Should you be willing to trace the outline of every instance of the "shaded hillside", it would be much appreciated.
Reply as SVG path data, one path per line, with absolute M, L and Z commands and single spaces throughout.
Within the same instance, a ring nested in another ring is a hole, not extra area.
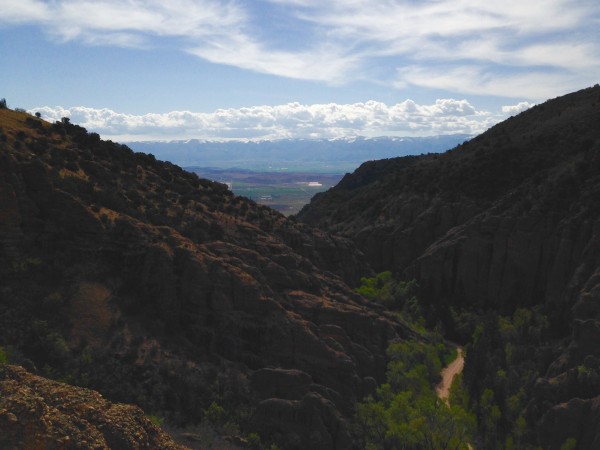
M 299 220 L 349 237 L 359 246 L 376 271 L 391 269 L 417 276 L 428 299 L 444 298 L 454 303 L 487 304 L 509 311 L 515 306 L 557 300 L 564 294 L 571 276 L 584 259 L 584 250 L 592 241 L 593 229 L 600 210 L 600 87 L 595 87 L 545 103 L 500 124 L 474 139 L 441 155 L 428 155 L 367 162 L 329 191 L 318 195 L 298 215 Z
M 355 401 L 384 377 L 388 341 L 412 333 L 392 316 L 374 309 L 347 286 L 371 271 L 349 241 L 286 219 L 281 214 L 230 193 L 224 185 L 203 180 L 177 167 L 111 142 L 67 121 L 50 124 L 23 113 L 0 109 L 0 328 L 0 346 L 7 350 L 12 360 L 44 375 L 97 389 L 110 400 L 135 403 L 175 424 L 193 424 L 210 418 L 244 427 L 241 432 L 258 431 L 264 439 L 275 439 L 291 448 L 346 448 L 351 442 L 346 418 L 352 413 Z M 295 414 L 303 414 L 308 420 L 297 424 Z
M 467 359 L 466 370 L 473 396 L 484 393 L 484 377 L 497 378 L 489 384 L 508 393 L 510 383 L 526 392 L 520 401 L 529 401 L 524 418 L 536 425 L 543 448 L 557 448 L 574 433 L 586 441 L 576 448 L 592 448 L 599 438 L 596 418 L 585 426 L 557 427 L 557 421 L 577 423 L 572 414 L 597 410 L 600 380 L 600 85 L 590 88 L 543 103 L 496 126 L 476 138 L 440 155 L 401 158 L 364 163 L 355 173 L 348 175 L 334 188 L 315 197 L 298 215 L 299 220 L 352 238 L 376 270 L 393 270 L 405 279 L 416 279 L 420 286 L 420 298 L 430 305 L 430 319 L 443 321 L 452 338 L 468 339 L 459 311 L 495 311 L 520 324 L 520 333 L 498 329 L 498 319 L 489 320 L 477 348 Z M 539 380 L 522 378 L 502 384 L 494 373 L 501 367 L 498 362 L 512 359 L 535 366 L 527 374 L 539 374 Z M 520 355 L 506 351 L 499 344 L 520 348 Z M 583 404 L 570 402 L 575 397 L 586 399 Z M 496 391 L 496 402 L 507 400 Z M 533 338 L 529 327 L 542 333 Z

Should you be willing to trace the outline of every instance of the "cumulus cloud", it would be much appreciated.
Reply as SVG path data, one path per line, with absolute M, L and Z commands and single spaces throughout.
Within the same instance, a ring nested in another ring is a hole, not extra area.
M 421 136 L 462 133 L 471 134 L 480 133 L 527 103 L 521 103 L 497 113 L 478 110 L 466 100 L 440 99 L 433 103 L 423 105 L 410 100 L 391 105 L 376 101 L 348 104 L 329 103 L 308 105 L 297 103 L 269 106 L 255 106 L 242 108 L 220 109 L 210 113 L 175 111 L 162 114 L 153 114 L 136 115 L 119 113 L 109 109 L 97 109 L 85 107 L 35 107 L 30 112 L 40 112 L 45 120 L 55 121 L 68 116 L 71 121 L 100 134 L 105 138 L 120 141 L 164 140 L 187 139 L 226 140 L 230 139 L 251 140 L 272 140 L 288 138 L 336 138 L 358 136 Z
M 527 102 L 519 102 L 518 104 L 514 105 L 510 105 L 502 106 L 501 110 L 503 114 L 510 115 L 515 115 L 520 113 L 534 106 L 534 104 Z
M 212 0 L 134 1 L 104 0 L 100 1 L 82 0 L 0 0 L 0 24 L 38 24 L 59 40 L 76 40 L 92 44 L 137 47 L 168 45 L 212 62 L 278 76 L 338 84 L 364 79 L 401 88 L 414 86 L 427 87 L 438 81 L 455 92 L 484 94 L 540 100 L 596 83 L 600 67 L 600 4 L 595 0 L 488 0 L 438 0 L 434 2 L 419 2 L 404 0 L 265 0 L 253 2 Z M 286 23 L 284 34 L 276 34 L 276 22 Z

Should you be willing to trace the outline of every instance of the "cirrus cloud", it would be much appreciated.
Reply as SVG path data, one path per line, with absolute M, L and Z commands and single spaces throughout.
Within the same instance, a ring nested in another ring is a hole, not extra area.
M 38 0 L 0 0 L 0 24 L 36 24 L 60 41 L 80 41 L 88 44 L 146 48 L 167 47 L 194 55 L 212 63 L 228 65 L 275 76 L 337 84 L 363 80 L 398 88 L 417 87 L 449 89 L 462 94 L 488 94 L 506 97 L 541 100 L 596 83 L 600 67 L 600 6 L 596 0 L 530 0 L 489 0 L 438 0 L 434 2 L 418 2 L 407 0 L 331 0 L 326 2 L 314 0 L 258 0 L 254 2 L 208 0 L 138 1 L 106 0 L 56 0 L 49 2 Z

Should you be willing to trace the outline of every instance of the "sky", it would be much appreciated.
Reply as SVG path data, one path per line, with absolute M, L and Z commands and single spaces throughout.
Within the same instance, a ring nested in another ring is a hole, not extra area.
M 110 140 L 125 141 L 192 139 L 223 140 L 231 139 L 338 138 L 357 136 L 422 136 L 459 133 L 477 134 L 504 119 L 545 100 L 594 85 L 600 79 L 600 2 L 596 0 L 168 0 L 0 0 L 0 94 L 11 106 L 39 113 L 50 122 L 65 117 Z

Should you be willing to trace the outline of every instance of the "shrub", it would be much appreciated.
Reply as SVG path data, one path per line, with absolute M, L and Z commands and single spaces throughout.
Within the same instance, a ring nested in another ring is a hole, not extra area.
M 247 441 L 250 448 L 257 449 L 261 447 L 261 439 L 259 434 L 252 432 L 254 433 L 250 433 L 247 437 Z
M 211 404 L 204 412 L 206 419 L 215 425 L 219 425 L 223 422 L 225 415 L 225 410 L 217 403 L 213 401 Z
M 574 438 L 569 438 L 561 445 L 560 450 L 572 450 L 577 448 L 577 440 Z
M 0 345 L 0 364 L 6 364 L 8 361 L 8 357 L 4 349 Z
M 161 417 L 157 415 L 148 415 L 147 417 L 152 423 L 154 426 L 161 428 L 164 422 L 164 418 Z

